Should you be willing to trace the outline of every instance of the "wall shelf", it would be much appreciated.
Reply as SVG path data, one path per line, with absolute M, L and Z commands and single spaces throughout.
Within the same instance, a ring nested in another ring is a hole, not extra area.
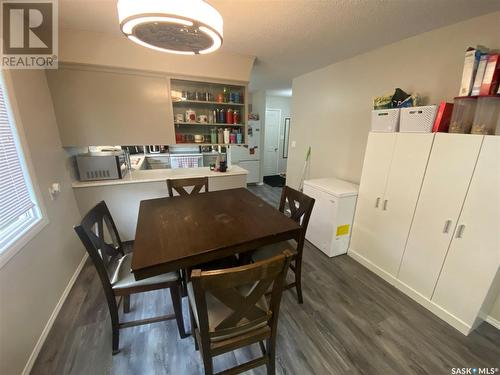
M 177 125 L 196 126 L 212 126 L 231 127 L 242 127 L 246 125 L 244 124 L 236 124 L 216 123 L 208 123 L 190 122 L 176 122 L 173 124 Z
M 243 103 L 222 102 L 210 101 L 187 100 L 186 100 L 183 100 L 179 101 L 173 102 L 174 105 L 187 104 L 196 104 L 215 105 L 234 106 L 245 106 L 245 104 Z

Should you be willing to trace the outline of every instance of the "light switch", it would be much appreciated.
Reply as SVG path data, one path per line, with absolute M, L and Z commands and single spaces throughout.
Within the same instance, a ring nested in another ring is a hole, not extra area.
M 291 144 L 291 148 L 295 148 L 296 146 L 296 141 L 292 141 Z
M 49 192 L 51 199 L 51 200 L 55 200 L 60 192 L 60 184 L 58 183 L 54 183 L 48 188 Z

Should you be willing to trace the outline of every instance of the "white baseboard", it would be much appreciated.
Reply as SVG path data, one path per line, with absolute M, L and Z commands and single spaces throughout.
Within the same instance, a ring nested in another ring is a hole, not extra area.
M 500 330 L 500 321 L 490 316 L 487 316 L 485 320 L 488 323 L 499 330 Z
M 401 291 L 409 297 L 424 307 L 456 329 L 466 336 L 473 330 L 473 327 L 447 311 L 442 308 L 405 284 L 392 275 L 383 270 L 355 251 L 349 248 L 348 255 L 389 283 Z
M 41 334 L 23 370 L 22 375 L 29 375 L 40 351 L 61 309 L 78 276 L 83 268 L 88 256 L 87 252 L 85 254 L 68 283 L 59 300 L 54 309 Z

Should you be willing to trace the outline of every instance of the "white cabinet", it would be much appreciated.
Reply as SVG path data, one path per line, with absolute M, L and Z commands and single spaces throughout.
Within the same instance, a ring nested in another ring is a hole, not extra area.
M 489 311 L 500 290 L 500 137 L 463 134 L 398 134 L 371 134 L 368 142 L 349 254 L 354 258 L 462 332 L 467 335 L 484 317 Z
M 474 327 L 476 319 L 484 306 L 484 313 L 488 313 L 491 306 L 488 302 L 488 293 L 496 297 L 499 292 L 495 290 L 489 291 L 492 284 L 498 290 L 500 282 L 495 282 L 500 265 L 500 137 L 486 136 L 483 142 L 480 153 L 455 233 L 440 275 L 432 300 L 440 306 L 468 324 Z
M 380 221 L 380 205 L 384 195 L 386 184 L 396 140 L 396 133 L 372 133 L 369 134 L 367 146 L 365 153 L 363 170 L 360 184 L 352 235 L 350 249 L 354 250 L 364 257 L 372 260 L 376 265 L 381 262 L 380 255 L 384 253 L 384 250 L 378 246 L 377 239 L 381 230 Z
M 306 234 L 306 239 L 312 243 L 323 252 L 330 257 L 346 253 L 348 248 L 358 191 L 358 186 L 351 183 L 333 178 L 305 180 L 303 193 L 315 199 L 315 204 L 311 216 Z
M 351 249 L 376 265 L 382 270 L 393 276 L 397 275 L 421 186 L 433 140 L 434 134 L 388 133 L 390 134 L 370 133 L 365 160 L 353 230 Z
M 411 229 L 398 277 L 401 281 L 412 289 L 426 298 L 430 299 L 434 289 L 460 213 L 478 156 L 483 136 L 438 133 L 435 137 L 433 149 L 430 157 L 414 219 Z
M 63 146 L 70 146 L 146 144 L 175 144 L 172 104 L 170 93 L 170 82 L 167 77 L 157 74 L 106 69 L 106 68 L 64 65 L 55 70 L 47 70 L 46 74 L 53 102 L 60 134 Z

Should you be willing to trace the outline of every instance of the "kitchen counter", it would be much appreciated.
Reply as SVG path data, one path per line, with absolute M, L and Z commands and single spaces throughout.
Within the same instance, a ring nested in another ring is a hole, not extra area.
M 200 168 L 133 170 L 122 179 L 81 182 L 74 182 L 73 187 L 76 199 L 80 212 L 83 216 L 100 201 L 105 201 L 113 217 L 122 240 L 127 241 L 134 239 L 140 202 L 149 199 L 164 198 L 168 196 L 166 180 L 171 179 L 202 177 L 208 177 L 209 192 L 246 187 L 246 182 L 248 171 L 236 165 L 232 165 L 230 169 L 224 173 L 211 171 L 208 167 Z
M 193 168 L 165 169 L 139 170 L 133 170 L 126 174 L 123 179 L 91 181 L 77 181 L 72 184 L 73 188 L 82 188 L 117 185 L 140 183 L 163 182 L 167 179 L 179 179 L 184 178 L 207 177 L 211 178 L 243 175 L 246 176 L 248 171 L 236 165 L 232 165 L 226 172 L 221 172 L 211 171 L 209 167 Z

